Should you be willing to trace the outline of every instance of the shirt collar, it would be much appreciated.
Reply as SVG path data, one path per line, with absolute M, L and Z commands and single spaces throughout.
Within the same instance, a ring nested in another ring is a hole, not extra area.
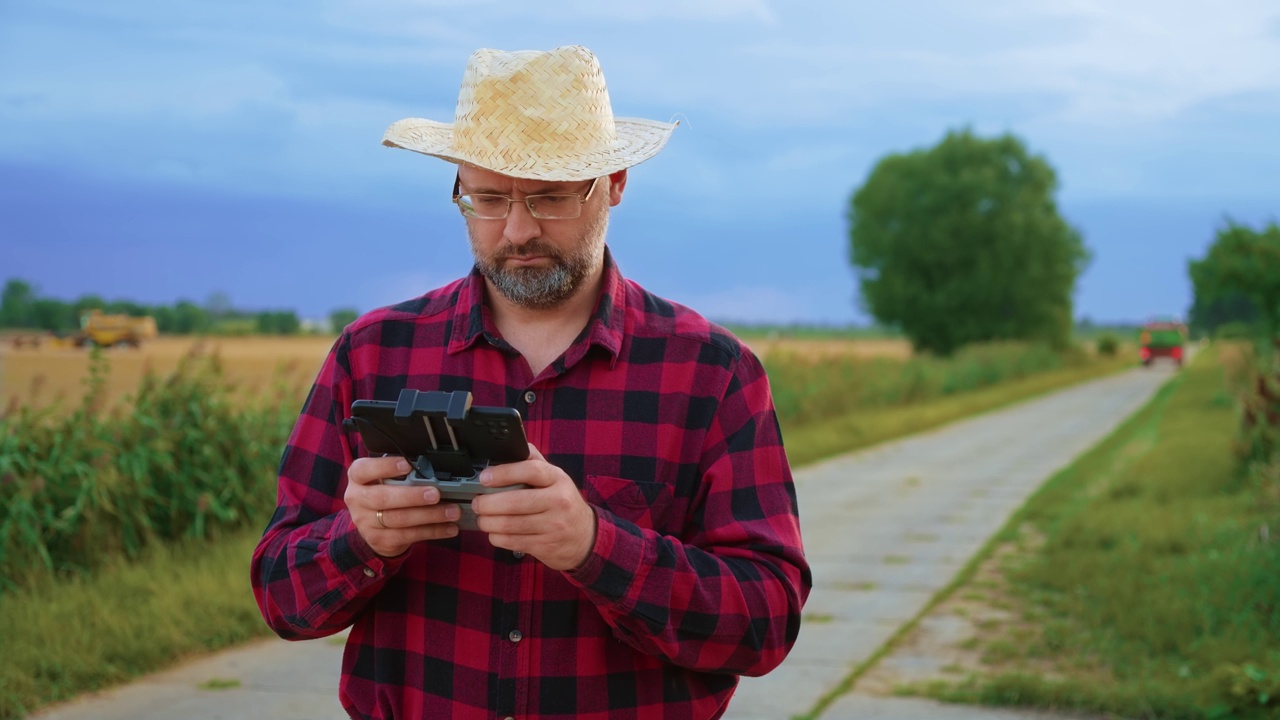
M 590 320 L 583 332 L 565 354 L 564 361 L 566 366 L 571 366 L 581 358 L 591 346 L 599 346 L 611 355 L 611 368 L 616 362 L 621 349 L 625 322 L 626 283 L 612 257 L 610 249 L 606 246 L 604 252 L 604 269 L 602 287 Z M 451 355 L 467 349 L 483 338 L 500 348 L 511 348 L 502 339 L 494 323 L 491 310 L 485 300 L 485 280 L 476 267 L 459 285 L 453 303 L 452 329 L 447 349 Z

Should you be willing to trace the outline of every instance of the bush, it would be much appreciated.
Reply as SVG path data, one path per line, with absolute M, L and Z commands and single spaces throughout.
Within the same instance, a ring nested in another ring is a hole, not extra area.
M 1249 352 L 1245 354 L 1244 383 L 1240 382 L 1241 378 L 1236 378 L 1239 404 L 1241 411 L 1240 435 L 1236 447 L 1236 452 L 1242 463 L 1244 472 L 1248 473 L 1256 466 L 1265 466 L 1280 460 L 1280 357 L 1272 353 L 1257 353 Z
M 1117 354 L 1119 346 L 1119 340 L 1113 335 L 1108 333 L 1100 336 L 1097 340 L 1096 346 L 1099 356 L 1106 357 L 1113 357 Z
M 1280 672 L 1275 669 L 1268 670 L 1263 666 L 1251 663 L 1226 663 L 1214 670 L 1211 676 L 1215 702 L 1207 709 L 1206 716 L 1210 718 L 1220 718 L 1275 717 L 1280 711 Z
M 1254 324 L 1238 321 L 1232 321 L 1219 326 L 1214 331 L 1214 338 L 1220 340 L 1243 339 L 1252 339 L 1262 334 Z

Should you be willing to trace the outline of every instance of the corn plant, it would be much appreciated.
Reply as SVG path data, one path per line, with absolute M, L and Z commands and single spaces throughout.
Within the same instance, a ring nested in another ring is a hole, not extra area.
M 65 414 L 19 407 L 0 418 L 0 591 L 24 585 L 37 576 L 90 572 L 111 557 L 135 557 L 147 544 L 184 537 L 207 538 L 268 516 L 274 501 L 275 467 L 297 411 L 291 390 L 278 386 L 274 395 L 246 407 L 223 377 L 217 356 L 197 350 L 185 357 L 172 375 L 164 378 L 149 372 L 132 400 L 107 411 L 102 401 L 108 363 L 99 352 L 92 358 L 84 397 L 73 412 Z

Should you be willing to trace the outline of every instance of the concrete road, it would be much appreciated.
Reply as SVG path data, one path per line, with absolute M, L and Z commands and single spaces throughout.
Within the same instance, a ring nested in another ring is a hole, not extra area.
M 764 678 L 745 678 L 726 715 L 731 720 L 782 720 L 807 713 L 925 606 L 1044 481 L 1102 438 L 1146 402 L 1173 371 L 1160 367 L 1125 372 L 926 433 L 803 468 L 795 473 L 807 553 L 813 566 L 815 583 L 798 643 L 785 664 Z M 215 654 L 121 687 L 49 709 L 33 717 L 48 720 L 124 720 L 265 718 L 308 720 L 345 717 L 335 698 L 342 648 L 331 639 L 294 643 L 270 640 Z M 871 697 L 849 694 L 839 698 L 820 716 L 825 720 L 936 718 L 940 720 L 1040 720 L 1067 716 L 940 704 L 921 699 Z
M 871 657 L 903 624 L 915 617 L 1043 482 L 1110 433 L 1154 394 L 1173 372 L 1170 366 L 1135 370 L 1068 389 L 939 429 L 811 466 L 796 474 L 803 531 L 815 581 L 798 643 L 782 667 L 762 678 L 744 680 L 725 717 L 731 720 L 779 720 L 808 712 L 855 668 Z M 925 701 L 845 695 L 824 711 L 822 720 L 873 720 L 877 718 L 936 718 L 974 720 L 981 718 L 1042 718 L 1046 715 L 939 705 Z

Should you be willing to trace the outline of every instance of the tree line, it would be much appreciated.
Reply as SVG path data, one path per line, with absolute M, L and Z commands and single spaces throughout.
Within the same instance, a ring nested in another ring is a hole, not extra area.
M 82 315 L 92 310 L 137 317 L 150 316 L 155 319 L 158 331 L 165 334 L 248 334 L 293 335 L 309 332 L 336 332 L 357 318 L 358 311 L 350 308 L 334 309 L 328 316 L 328 327 L 306 327 L 294 310 L 269 310 L 251 311 L 234 308 L 224 294 L 216 293 L 203 305 L 185 299 L 171 305 L 147 305 L 127 300 L 107 300 L 97 295 L 87 294 L 71 301 L 42 296 L 32 284 L 20 279 L 9 279 L 0 292 L 0 329 L 16 329 L 51 332 L 60 335 L 80 328 Z
M 1280 225 L 1274 220 L 1257 230 L 1228 218 L 1217 232 L 1214 240 L 1203 258 L 1190 260 L 1188 267 L 1195 298 L 1190 314 L 1193 325 L 1215 331 L 1230 327 L 1236 329 L 1236 334 L 1273 339 L 1280 336 Z
M 853 192 L 848 202 L 849 258 L 857 278 L 860 304 L 879 324 L 900 330 L 918 350 L 947 355 L 970 343 L 1001 340 L 1023 340 L 1064 347 L 1072 337 L 1074 291 L 1092 256 L 1079 232 L 1060 215 L 1054 196 L 1059 186 L 1055 170 L 1045 157 L 1030 153 L 1022 139 L 1010 134 L 984 139 L 967 130 L 956 130 L 930 148 L 885 156 L 876 164 L 865 183 Z M 1228 220 L 1203 258 L 1188 264 L 1195 297 L 1191 308 L 1169 308 L 1168 315 L 1188 314 L 1192 331 L 1209 335 L 1228 325 L 1245 334 L 1273 337 L 1280 333 L 1280 227 L 1274 222 L 1259 231 Z

